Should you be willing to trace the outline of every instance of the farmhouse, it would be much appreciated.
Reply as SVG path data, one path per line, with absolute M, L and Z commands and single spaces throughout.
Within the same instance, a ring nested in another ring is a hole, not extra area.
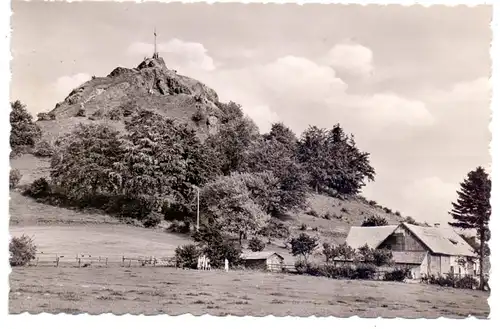
M 250 252 L 244 253 L 241 257 L 243 261 L 244 267 L 252 269 L 257 269 L 273 271 L 282 271 L 284 262 L 284 257 L 275 252 Z
M 412 277 L 416 279 L 424 275 L 443 275 L 450 273 L 460 276 L 467 275 L 477 275 L 479 271 L 478 259 L 471 246 L 451 228 L 427 227 L 418 226 L 405 223 L 398 225 L 391 225 L 375 227 L 352 227 L 345 242 L 353 248 L 357 249 L 366 244 L 373 249 L 387 249 L 392 250 L 395 265 L 406 266 L 411 269 Z

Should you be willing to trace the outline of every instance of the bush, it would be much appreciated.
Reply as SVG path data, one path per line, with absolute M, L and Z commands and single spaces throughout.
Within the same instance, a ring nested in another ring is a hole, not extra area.
M 304 231 L 308 230 L 307 229 L 307 225 L 304 223 L 302 223 L 299 228 L 299 230 Z
M 45 140 L 41 140 L 35 144 L 35 146 L 32 152 L 34 156 L 41 157 L 51 157 L 54 153 L 54 148 L 51 143 Z
M 11 266 L 23 266 L 27 265 L 30 261 L 35 259 L 37 249 L 36 246 L 31 238 L 23 234 L 21 237 L 13 237 L 9 245 L 9 249 L 10 255 L 9 261 Z
M 159 213 L 155 212 L 152 212 L 146 216 L 143 220 L 142 222 L 145 228 L 152 228 L 158 226 L 161 222 L 163 215 Z
M 377 266 L 391 265 L 393 262 L 393 255 L 391 250 L 385 249 L 373 249 L 373 264 Z
M 411 273 L 410 269 L 406 268 L 398 268 L 391 271 L 385 273 L 384 276 L 383 280 L 386 281 L 397 281 L 401 282 L 405 280 L 406 278 L 410 278 L 411 274 Z
M 374 215 L 369 217 L 364 220 L 361 226 L 367 227 L 376 226 L 384 226 L 388 225 L 388 224 L 387 220 L 383 217 L 378 216 Z
M 469 275 L 468 275 L 456 280 L 455 285 L 456 288 L 465 289 L 476 289 L 479 287 L 479 283 L 477 279 Z
M 322 217 L 327 220 L 331 220 L 332 219 L 332 215 L 328 212 L 326 213 L 322 216 Z
M 349 214 L 349 212 L 347 208 L 343 207 L 340 209 L 341 212 Z
M 298 237 L 292 238 L 290 242 L 292 249 L 292 255 L 296 256 L 299 255 L 304 258 L 306 262 L 309 255 L 311 255 L 318 245 L 318 238 L 310 236 L 302 232 Z
M 298 274 L 303 274 L 307 272 L 308 265 L 306 261 L 302 260 L 297 260 L 294 265 L 296 270 Z
M 361 263 L 361 264 L 356 265 L 355 272 L 355 277 L 353 278 L 360 279 L 369 279 L 369 280 L 373 279 L 377 271 L 376 265 L 370 264 Z
M 377 202 L 373 200 L 371 200 L 367 203 L 371 206 L 377 206 Z
M 261 240 L 256 237 L 254 237 L 249 240 L 248 247 L 251 251 L 256 252 L 264 250 L 265 246 L 265 243 Z
M 206 114 L 200 106 L 198 106 L 194 114 L 193 112 L 192 118 L 191 116 L 192 121 L 199 125 L 201 122 L 206 121 L 207 117 Z
M 206 256 L 210 258 L 211 266 L 214 268 L 219 268 L 224 266 L 224 260 L 227 258 L 232 267 L 238 265 L 241 261 L 241 247 L 235 243 L 222 233 L 221 229 L 219 227 L 209 226 L 202 226 L 199 231 L 196 231 L 193 235 L 193 239 L 198 242 L 200 248 Z
M 197 246 L 193 244 L 188 244 L 190 245 L 185 245 L 177 247 L 175 251 L 175 256 L 176 266 L 181 268 L 185 268 L 196 269 L 198 264 L 198 257 L 200 256 L 201 252 Z
M 190 224 L 184 221 L 175 220 L 170 224 L 169 229 L 169 231 L 173 233 L 175 233 L 188 234 L 190 231 Z
M 317 211 L 313 209 L 311 209 L 307 211 L 306 214 L 314 217 L 319 217 L 319 215 Z
M 82 107 L 81 106 L 76 114 L 76 117 L 86 117 L 86 112 L 84 108 Z
M 400 216 L 401 218 L 401 213 L 398 211 L 396 211 L 395 214 L 396 216 Z
M 18 184 L 22 177 L 22 176 L 19 170 L 17 169 L 12 169 L 10 170 L 9 181 L 9 187 L 10 189 L 14 189 Z
M 32 182 L 29 186 L 25 191 L 24 194 L 34 198 L 40 198 L 45 197 L 50 195 L 50 186 L 46 178 L 42 177 L 41 177 Z

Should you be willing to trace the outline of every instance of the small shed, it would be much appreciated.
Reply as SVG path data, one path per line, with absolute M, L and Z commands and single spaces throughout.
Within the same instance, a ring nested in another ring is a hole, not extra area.
M 245 267 L 251 269 L 256 269 L 272 271 L 277 272 L 283 271 L 284 257 L 279 254 L 275 252 L 264 252 L 249 252 L 242 254 L 241 258 Z

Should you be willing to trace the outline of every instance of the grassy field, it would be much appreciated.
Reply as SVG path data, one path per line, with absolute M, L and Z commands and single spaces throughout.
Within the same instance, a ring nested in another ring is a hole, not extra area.
M 424 285 L 386 282 L 335 280 L 305 276 L 235 271 L 230 272 L 185 270 L 169 268 L 114 267 L 102 268 L 82 268 L 29 267 L 25 268 L 14 268 L 10 276 L 9 313 L 29 312 L 34 313 L 74 313 L 85 312 L 95 314 L 111 312 L 115 314 L 165 314 L 175 315 L 190 313 L 194 315 L 209 314 L 218 316 L 229 315 L 241 315 L 262 316 L 272 314 L 278 316 L 307 316 L 312 315 L 346 317 L 357 315 L 363 317 L 381 317 L 431 318 L 442 317 L 462 318 L 471 315 L 484 319 L 489 315 L 488 294 L 483 292 L 445 288 Z
M 190 239 L 181 235 L 161 232 L 148 229 L 123 225 L 98 225 L 40 226 L 11 226 L 10 231 L 11 235 L 18 236 L 25 234 L 33 237 L 39 253 L 40 261 L 53 260 L 46 254 L 57 254 L 71 261 L 75 259 L 76 254 L 81 254 L 106 257 L 113 262 L 120 262 L 122 256 L 147 256 L 166 257 L 173 256 L 175 248 L 179 245 L 193 243 Z

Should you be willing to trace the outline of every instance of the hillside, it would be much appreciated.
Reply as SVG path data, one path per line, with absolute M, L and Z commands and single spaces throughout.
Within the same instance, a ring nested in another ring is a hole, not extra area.
M 196 129 L 200 138 L 218 130 L 223 111 L 219 102 L 217 93 L 197 80 L 180 75 L 174 70 L 168 68 L 162 58 L 147 58 L 134 69 L 117 67 L 107 77 L 94 77 L 74 90 L 50 112 L 40 114 L 36 124 L 41 127 L 43 139 L 54 140 L 60 135 L 69 132 L 77 123 L 107 122 L 118 129 L 123 129 L 126 121 L 137 108 L 149 109 L 159 114 L 185 122 Z M 390 224 L 398 223 L 402 217 L 361 197 L 337 198 L 312 193 L 308 198 L 308 209 L 297 213 L 292 213 L 283 217 L 293 236 L 305 231 L 320 238 L 320 243 L 325 242 L 343 243 L 352 225 L 360 225 L 365 218 L 374 215 L 385 217 Z M 93 228 L 88 230 L 108 230 L 110 226 L 122 225 L 119 219 L 90 210 L 83 212 L 46 205 L 24 196 L 17 191 L 11 191 L 10 213 L 13 232 L 20 233 L 23 227 L 30 231 L 41 225 L 49 225 L 54 227 L 54 231 L 40 228 L 38 234 L 43 241 L 60 241 L 56 237 L 63 233 L 57 227 L 64 224 L 75 227 L 75 234 L 81 234 L 80 223 L 89 226 L 101 225 L 98 229 Z M 48 177 L 50 173 L 50 161 L 45 158 L 38 158 L 28 153 L 10 160 L 12 168 L 19 169 L 22 175 L 20 185 L 26 185 L 41 177 Z M 286 253 L 283 249 L 283 241 L 275 241 L 274 245 L 267 247 Z M 105 243 L 101 240 L 96 240 L 93 247 L 106 249 Z M 201 113 L 202 121 L 193 122 L 193 115 Z M 123 237 L 134 231 L 143 229 L 131 227 Z M 145 245 L 148 238 L 144 235 Z M 57 246 L 45 246 L 50 249 Z
M 69 131 L 78 123 L 93 121 L 100 122 L 105 121 L 121 130 L 124 121 L 131 111 L 140 108 L 152 110 L 158 113 L 187 123 L 196 128 L 202 136 L 217 129 L 218 119 L 221 114 L 218 104 L 218 96 L 216 92 L 197 80 L 177 74 L 176 71 L 168 68 L 162 58 L 147 58 L 135 68 L 116 67 L 107 77 L 95 77 L 76 88 L 61 102 L 56 104 L 55 108 L 49 112 L 39 114 L 37 123 L 42 129 L 44 139 L 53 140 L 61 134 Z M 204 120 L 196 125 L 191 118 L 198 111 L 202 112 Z

